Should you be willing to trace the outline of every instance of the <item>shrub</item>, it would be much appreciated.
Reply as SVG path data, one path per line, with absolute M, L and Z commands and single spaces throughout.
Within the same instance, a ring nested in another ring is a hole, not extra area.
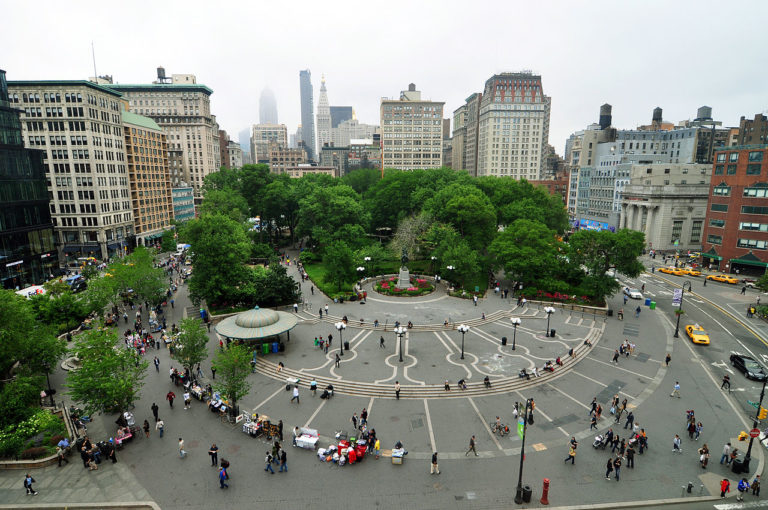
M 34 447 L 23 450 L 20 456 L 23 459 L 36 459 L 40 457 L 45 456 L 49 451 L 44 447 Z
M 58 445 L 58 444 L 65 436 L 58 434 L 56 434 L 51 437 L 49 441 L 50 445 L 54 446 Z

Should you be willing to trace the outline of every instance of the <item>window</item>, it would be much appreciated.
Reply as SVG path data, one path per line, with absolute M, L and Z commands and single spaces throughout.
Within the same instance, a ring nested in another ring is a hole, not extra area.
M 691 236 L 690 243 L 699 243 L 701 240 L 701 234 L 703 222 L 702 220 L 696 220 L 692 222 Z
M 725 226 L 725 220 L 714 219 L 710 219 L 709 224 L 710 228 L 711 227 L 721 228 Z
M 747 164 L 746 175 L 760 175 L 761 169 L 761 165 L 762 164 L 758 163 Z
M 750 151 L 748 157 L 748 161 L 751 162 L 759 162 L 763 161 L 763 152 L 761 151 Z
M 737 243 L 737 247 L 744 248 L 758 249 L 765 250 L 768 246 L 768 241 L 763 240 L 747 239 L 743 239 L 739 238 Z
M 681 220 L 674 220 L 673 223 L 672 234 L 670 243 L 674 243 L 675 241 L 679 241 L 682 233 L 683 221 Z
M 714 174 L 717 175 L 722 175 L 724 172 L 724 165 L 716 165 L 715 168 Z
M 764 232 L 768 232 L 768 224 L 756 223 L 744 222 L 740 222 L 739 226 L 739 230 L 756 231 Z
M 731 187 L 726 185 L 725 183 L 721 183 L 713 188 L 713 196 L 730 196 L 731 191 Z
M 725 162 L 726 160 L 726 154 L 724 153 L 718 153 L 717 156 L 717 162 L 720 163 Z
M 722 244 L 722 236 L 716 235 L 711 235 L 711 234 L 707 236 L 707 242 L 711 244 L 715 244 L 719 245 Z
M 712 204 L 711 205 L 711 211 L 718 212 L 727 212 L 728 210 L 728 205 L 726 204 L 720 204 L 714 203 Z
M 729 154 L 729 162 L 737 162 L 738 160 L 739 153 L 737 152 L 732 152 L 730 153 Z
M 749 214 L 768 215 L 768 207 L 750 206 L 741 206 L 741 214 Z
M 670 169 L 668 168 L 667 167 L 664 171 L 665 174 L 670 174 Z
M 736 173 L 737 165 L 733 164 L 729 164 L 727 170 L 727 175 L 735 175 Z
M 744 188 L 743 195 L 745 197 L 764 197 L 768 196 L 768 185 L 764 183 L 758 183 L 753 187 L 748 187 Z

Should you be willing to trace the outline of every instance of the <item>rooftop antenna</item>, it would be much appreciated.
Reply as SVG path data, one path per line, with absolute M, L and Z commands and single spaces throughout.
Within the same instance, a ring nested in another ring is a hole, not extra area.
M 98 82 L 98 75 L 96 69 L 95 50 L 93 40 L 92 42 L 92 55 L 94 71 L 94 79 L 97 84 Z

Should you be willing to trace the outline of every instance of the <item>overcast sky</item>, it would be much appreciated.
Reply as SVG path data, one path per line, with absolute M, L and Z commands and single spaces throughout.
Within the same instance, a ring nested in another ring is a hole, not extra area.
M 653 107 L 662 106 L 665 120 L 675 122 L 695 116 L 697 106 L 712 105 L 714 118 L 736 126 L 740 117 L 768 111 L 768 67 L 766 63 L 768 1 L 569 1 L 379 1 L 277 1 L 217 2 L 190 0 L 41 2 L 31 1 L 5 3 L 0 41 L 0 68 L 7 70 L 8 79 L 86 79 L 94 74 L 90 43 L 94 41 L 98 74 L 112 74 L 118 83 L 147 83 L 155 79 L 157 66 L 163 65 L 168 73 L 190 73 L 213 90 L 212 109 L 222 127 L 236 140 L 239 131 L 258 121 L 258 102 L 261 89 L 268 85 L 277 96 L 279 120 L 294 133 L 300 118 L 299 69 L 311 69 L 317 105 L 321 74 L 325 74 L 330 105 L 353 105 L 361 122 L 379 124 L 379 98 L 396 96 L 412 81 L 427 99 L 445 102 L 446 118 L 472 93 L 482 91 L 485 80 L 495 73 L 528 69 L 542 75 L 544 93 L 552 97 L 550 142 L 561 155 L 567 135 L 597 120 L 600 103 L 613 104 L 613 125 L 625 129 L 650 122 Z

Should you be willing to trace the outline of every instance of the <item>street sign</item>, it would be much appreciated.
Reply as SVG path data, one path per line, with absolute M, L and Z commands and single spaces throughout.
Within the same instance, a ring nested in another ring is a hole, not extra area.
M 755 438 L 759 437 L 760 433 L 760 430 L 757 428 L 751 429 L 749 434 L 751 438 Z
M 760 408 L 759 407 L 759 403 L 748 400 L 747 399 L 747 403 L 756 409 Z
M 672 302 L 673 306 L 680 306 L 682 302 L 682 294 L 683 290 L 681 289 L 674 289 L 673 296 L 673 300 Z

